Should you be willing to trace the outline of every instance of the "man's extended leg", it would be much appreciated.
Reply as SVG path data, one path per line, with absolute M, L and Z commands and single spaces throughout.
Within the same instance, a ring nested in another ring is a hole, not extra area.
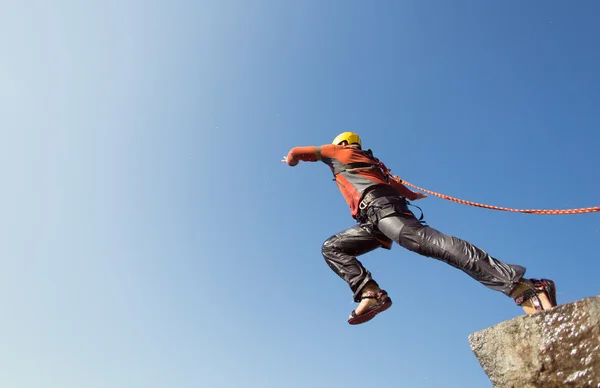
M 523 282 L 522 278 L 525 272 L 525 268 L 517 265 L 507 264 L 494 258 L 482 249 L 464 240 L 444 234 L 433 228 L 422 224 L 413 215 L 401 214 L 381 219 L 377 226 L 380 231 L 394 241 L 405 248 L 425 256 L 435 258 L 461 270 L 488 288 L 501 292 L 508 296 L 514 297 L 514 289 Z M 540 295 L 544 307 L 549 307 L 550 301 L 544 296 Z M 523 306 L 525 311 L 529 313 L 527 306 Z
M 495 259 L 482 249 L 458 238 L 444 234 L 433 228 L 422 224 L 412 215 L 402 214 L 384 218 L 377 223 L 379 230 L 394 241 L 405 248 L 425 256 L 435 258 L 463 271 L 484 285 L 497 291 L 508 294 L 525 272 L 525 267 L 509 265 Z

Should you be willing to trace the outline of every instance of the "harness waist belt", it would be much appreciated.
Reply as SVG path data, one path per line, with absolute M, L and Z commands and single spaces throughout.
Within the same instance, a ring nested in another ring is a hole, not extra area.
M 360 202 L 359 206 L 360 210 L 365 209 L 369 206 L 372 201 L 378 198 L 386 196 L 401 196 L 399 192 L 392 187 L 387 185 L 379 185 L 375 186 L 364 194 Z

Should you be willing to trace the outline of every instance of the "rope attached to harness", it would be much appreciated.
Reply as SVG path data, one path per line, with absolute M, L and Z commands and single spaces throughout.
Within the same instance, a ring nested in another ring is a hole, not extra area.
M 399 182 L 406 185 L 429 194 L 451 201 L 466 205 L 502 211 L 523 213 L 536 214 L 556 215 L 561 214 L 580 214 L 585 213 L 600 212 L 600 206 L 583 208 L 550 210 L 548 209 L 518 209 L 482 204 L 470 201 L 460 199 L 421 188 L 402 179 L 398 178 Z

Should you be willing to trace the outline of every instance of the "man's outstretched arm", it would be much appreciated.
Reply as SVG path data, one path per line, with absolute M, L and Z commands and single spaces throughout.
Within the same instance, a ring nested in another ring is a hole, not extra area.
M 321 160 L 322 156 L 331 157 L 334 151 L 332 146 L 328 145 L 324 146 L 309 146 L 295 147 L 290 150 L 287 155 L 282 161 L 286 162 L 289 166 L 293 166 L 297 165 L 299 161 L 314 162 Z

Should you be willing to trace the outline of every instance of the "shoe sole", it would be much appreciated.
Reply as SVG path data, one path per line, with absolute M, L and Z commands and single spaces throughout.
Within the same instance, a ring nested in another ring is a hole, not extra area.
M 351 325 L 355 325 L 364 323 L 374 318 L 378 314 L 385 311 L 392 305 L 392 301 L 388 298 L 382 305 L 366 313 L 361 314 L 353 318 L 351 318 L 347 321 Z

